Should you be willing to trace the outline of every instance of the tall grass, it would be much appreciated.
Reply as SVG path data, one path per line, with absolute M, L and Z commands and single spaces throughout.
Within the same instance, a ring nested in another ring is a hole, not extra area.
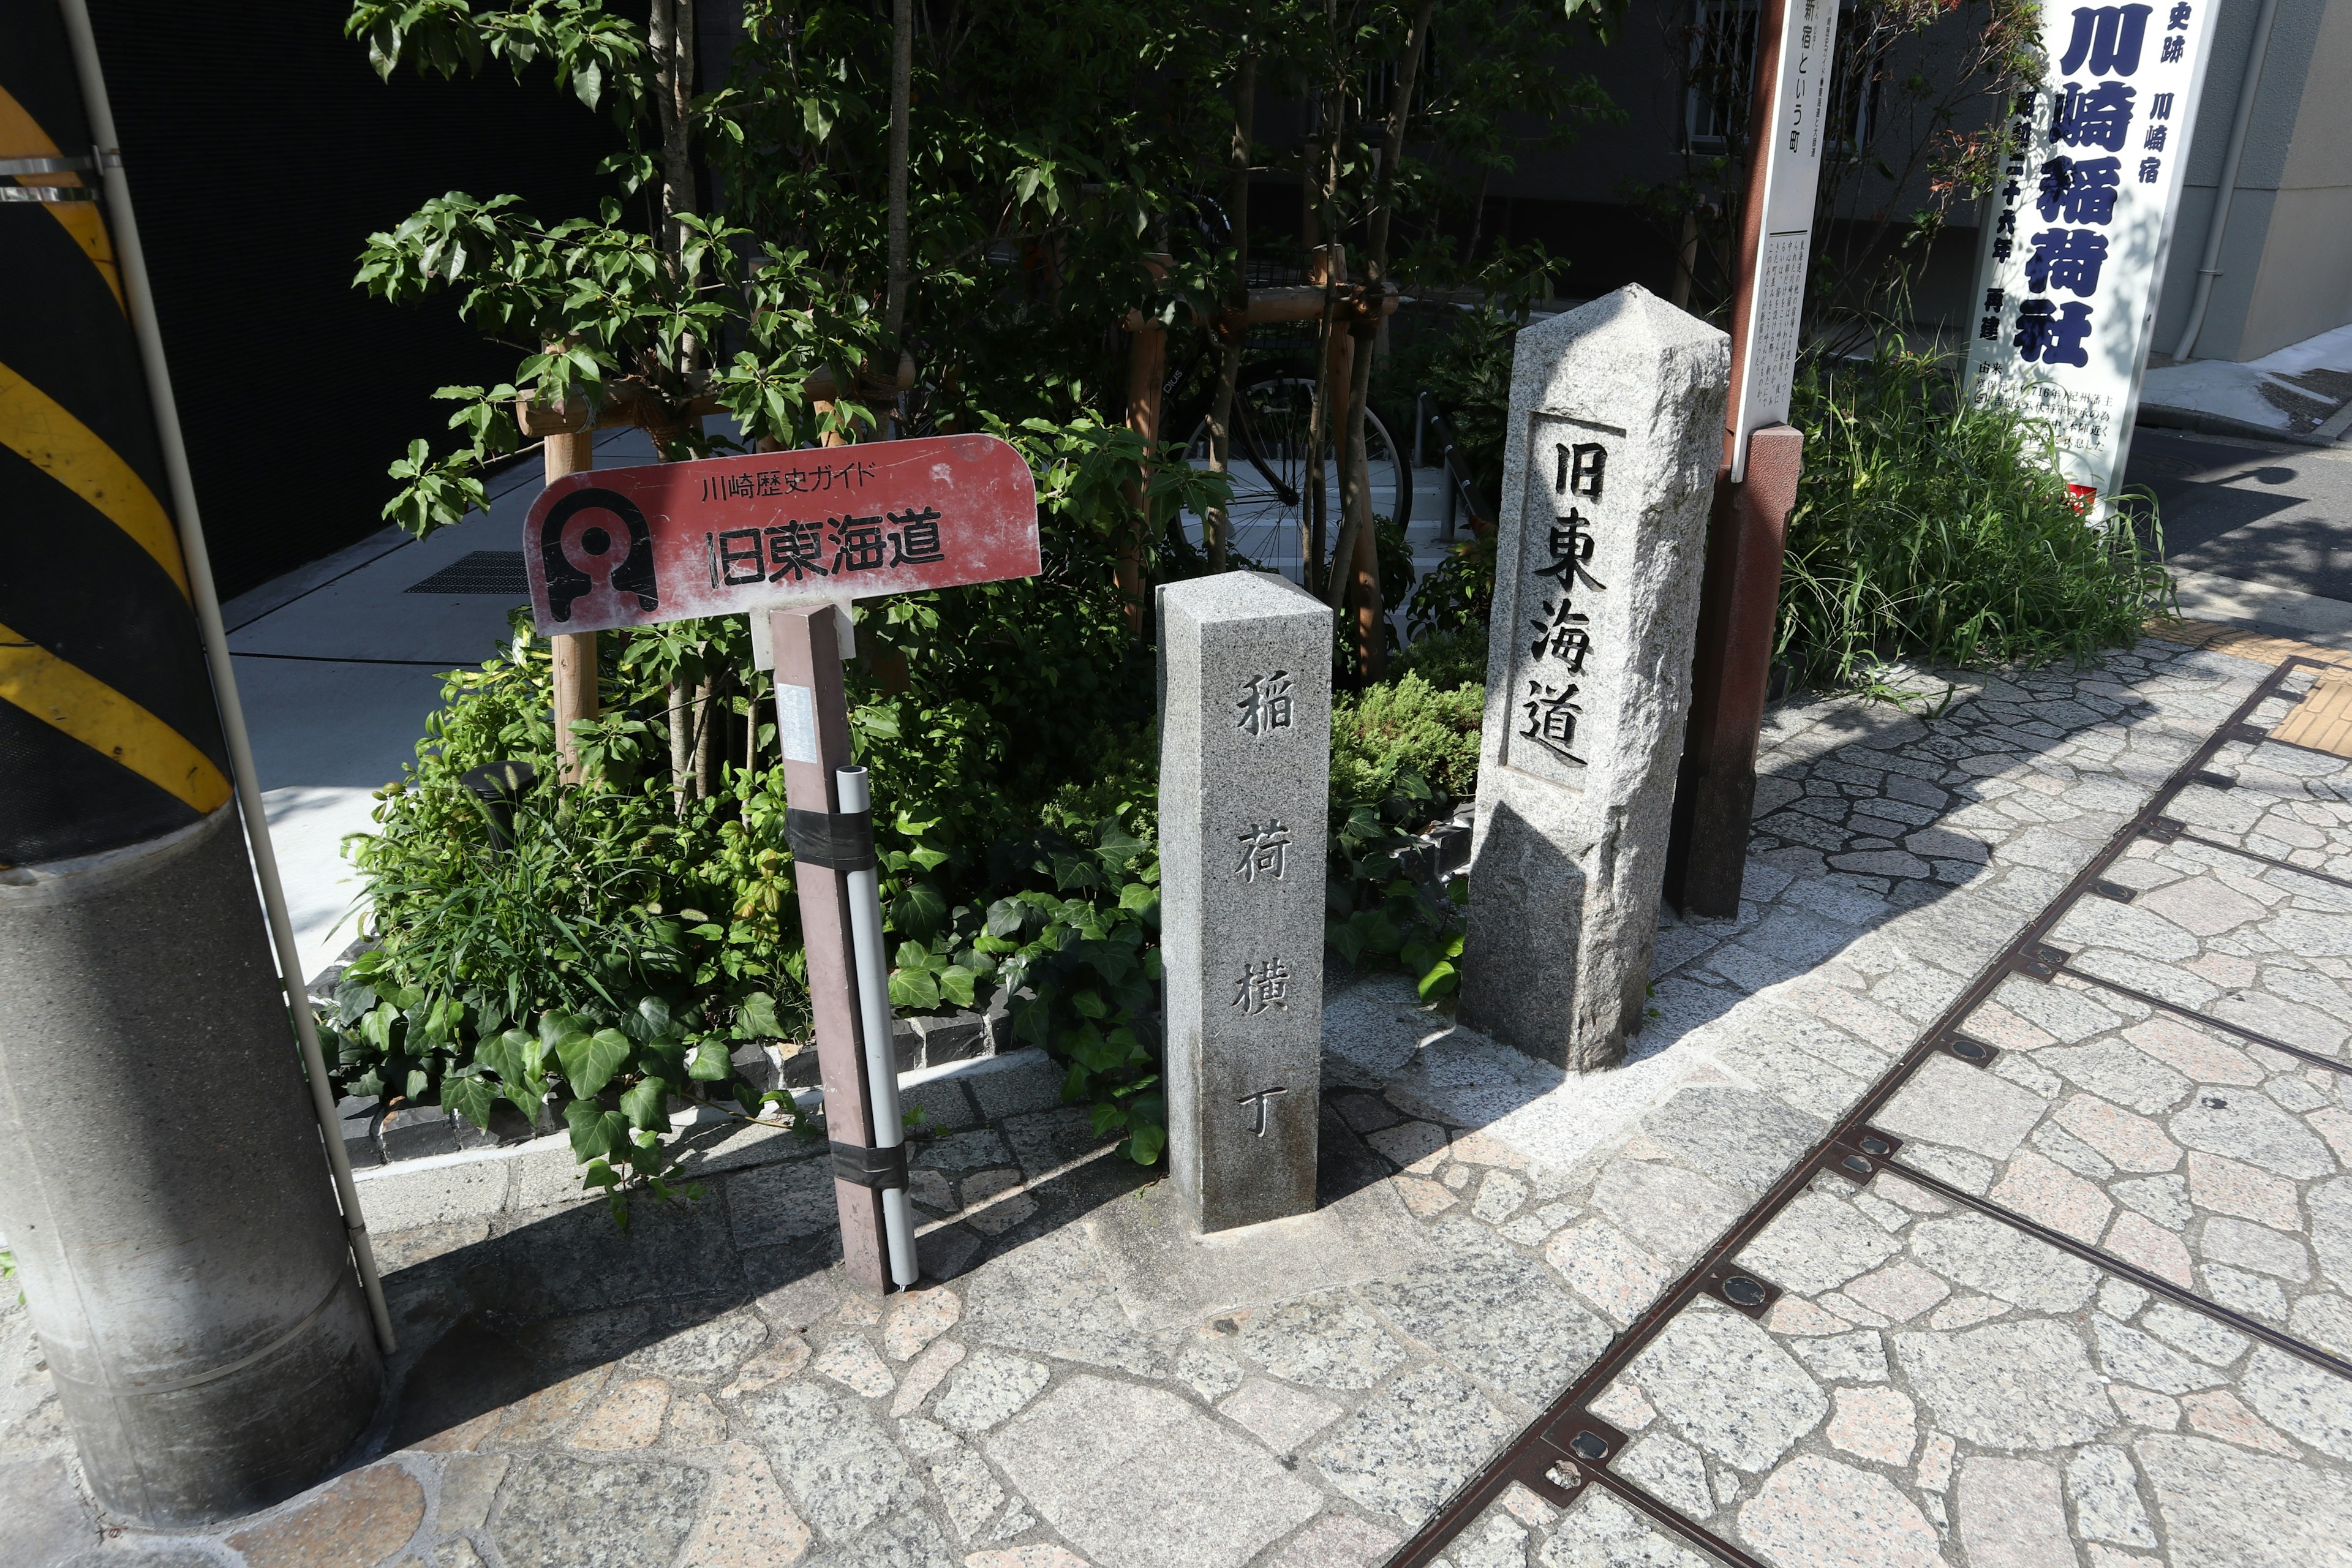
M 2131 645 L 2146 620 L 2173 602 L 2152 499 L 2136 504 L 2145 538 L 2126 514 L 2096 525 L 2085 521 L 2052 462 L 2049 428 L 2002 407 L 1969 405 L 1934 359 L 1895 346 L 1867 363 L 1815 367 L 1799 383 L 1791 417 L 1806 437 L 1798 508 L 1790 521 L 1780 599 L 1779 654 L 1803 681 L 1843 687 L 1867 681 L 1877 666 L 1898 656 L 1937 666 L 1971 668 L 2086 658 L 2104 647 Z

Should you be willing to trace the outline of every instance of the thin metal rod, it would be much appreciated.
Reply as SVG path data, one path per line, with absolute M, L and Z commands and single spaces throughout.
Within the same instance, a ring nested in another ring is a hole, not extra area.
M 343 1142 L 263 805 L 251 745 L 240 701 L 135 217 L 86 0 L 59 0 L 93 135 L 97 141 L 112 241 L 142 363 L 178 533 L 230 757 L 236 795 L 331 1171 L 380 1347 L 389 1356 L 398 1346 Z
M 887 989 L 877 868 L 871 867 L 845 873 L 851 921 L 852 956 L 864 1040 L 875 1149 L 900 1148 L 905 1140 L 893 1040 L 893 1012 Z M 901 1185 L 881 1188 L 885 1233 L 893 1281 L 902 1288 L 912 1287 L 919 1276 L 908 1190 Z M 870 775 L 865 767 L 841 767 L 835 770 L 839 810 L 845 815 L 865 812 L 871 808 Z

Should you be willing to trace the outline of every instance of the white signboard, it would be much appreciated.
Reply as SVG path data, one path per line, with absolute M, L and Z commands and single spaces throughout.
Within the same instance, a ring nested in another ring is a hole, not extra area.
M 1837 28 L 1837 0 L 1785 0 L 1768 139 L 1764 147 L 1766 193 L 1738 375 L 1730 401 L 1735 425 L 1731 478 L 1742 481 L 1749 434 L 1757 428 L 1785 423 L 1790 407 L 1822 151 L 1822 130 Z
M 2001 402 L 2049 422 L 2056 436 L 2061 470 L 2087 512 L 2103 512 L 2121 481 L 2152 329 L 2155 298 L 2170 243 L 2219 0 L 2071 6 L 2056 0 L 2043 10 L 2042 46 L 2049 65 L 2043 88 L 2016 95 L 2008 124 L 2013 147 L 1989 204 L 1968 379 L 1971 396 Z

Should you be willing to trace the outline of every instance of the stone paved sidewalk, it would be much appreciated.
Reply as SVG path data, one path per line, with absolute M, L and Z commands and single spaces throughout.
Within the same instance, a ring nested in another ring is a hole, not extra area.
M 363 1466 L 276 1510 L 197 1537 L 105 1536 L 84 1503 L 21 1310 L 0 1319 L 0 1562 L 208 1565 L 904 1564 L 924 1568 L 1365 1568 L 1386 1560 L 1820 1142 L 2270 671 L 2228 653 L 2152 641 L 2089 669 L 1966 682 L 1933 717 L 1838 700 L 1776 712 L 1742 916 L 1662 930 L 1654 1016 L 1625 1068 L 1569 1079 L 1429 1013 L 1391 978 L 1336 987 L 1328 1013 L 1323 1208 L 1313 1216 L 1194 1242 L 1149 1173 L 1103 1157 L 1040 1065 L 935 1088 L 915 1196 L 929 1215 L 924 1289 L 877 1304 L 839 1285 L 825 1168 L 788 1139 L 712 1148 L 709 1199 L 614 1232 L 594 1204 L 445 1222 L 381 1237 L 404 1341 L 402 1395 Z M 2352 764 L 2315 753 L 2233 742 L 2213 765 L 2236 784 L 2179 797 L 2187 836 L 2137 843 L 2108 875 L 2128 900 L 2085 899 L 2049 933 L 2072 962 L 2215 1024 L 2070 977 L 2008 980 L 1963 1022 L 1992 1064 L 1930 1058 L 1875 1122 L 1905 1142 L 1864 1184 L 1818 1177 L 1736 1259 L 1784 1291 L 1759 1321 L 1703 1299 L 1664 1321 L 1589 1408 L 1633 1436 L 1609 1468 L 1655 1515 L 1600 1487 L 1509 1493 L 1444 1548 L 1450 1568 L 1708 1563 L 1698 1530 L 1778 1568 L 1947 1563 L 1974 1568 L 2318 1563 L 2352 1532 L 2352 1384 L 2194 1306 L 2209 1300 L 2337 1355 L 2352 1354 L 2352 1098 L 2336 1068 L 2352 1029 L 2347 889 L 2197 844 L 2197 836 L 2352 877 Z M 2179 1288 L 2172 1300 L 1969 1205 L 1979 1197 Z

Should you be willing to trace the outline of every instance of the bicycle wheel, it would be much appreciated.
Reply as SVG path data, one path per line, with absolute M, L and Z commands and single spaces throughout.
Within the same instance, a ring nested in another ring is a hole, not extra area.
M 1227 469 L 1234 491 L 1229 517 L 1234 550 L 1295 580 L 1300 579 L 1315 378 L 1293 372 L 1276 371 L 1255 376 L 1237 387 Z M 1402 527 L 1409 522 L 1412 497 L 1410 464 L 1376 413 L 1365 411 L 1365 456 L 1371 510 Z M 1341 521 L 1341 492 L 1333 440 L 1328 431 L 1322 447 L 1327 550 L 1336 543 Z M 1189 461 L 1204 464 L 1210 449 L 1206 417 L 1198 424 L 1186 450 Z

